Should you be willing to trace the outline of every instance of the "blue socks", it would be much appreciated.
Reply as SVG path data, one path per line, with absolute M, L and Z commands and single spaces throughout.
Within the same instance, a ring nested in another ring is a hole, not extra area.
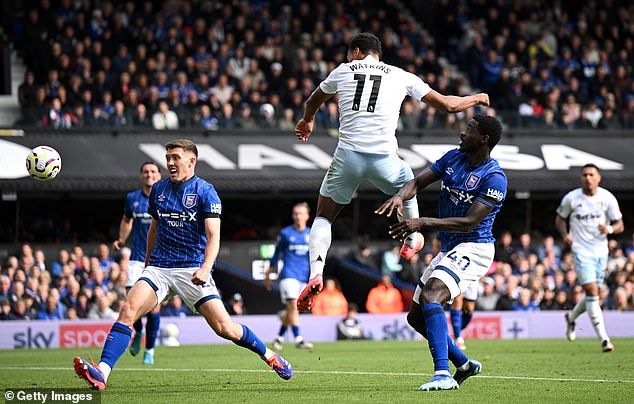
M 462 314 L 462 329 L 464 329 L 467 327 L 471 320 L 473 316 L 473 312 L 468 314 L 464 312 Z
M 449 374 L 448 345 L 447 341 L 448 335 L 447 323 L 443 307 L 437 303 L 431 303 L 422 306 L 422 313 L 425 319 L 428 343 L 433 358 L 435 374 Z
M 143 326 L 142 319 L 138 319 L 133 325 L 133 328 L 136 333 L 141 333 L 143 329 Z
M 146 330 L 146 341 L 145 346 L 147 350 L 154 349 L 156 341 L 159 331 L 160 325 L 160 313 L 150 313 L 147 315 Z
M 454 366 L 458 368 L 462 366 L 467 363 L 469 359 L 463 352 L 455 343 L 451 337 L 447 336 L 448 357 Z
M 283 338 L 288 328 L 286 325 L 282 324 L 278 333 L 278 336 L 282 338 Z
M 264 343 L 260 340 L 258 336 L 254 333 L 246 326 L 242 325 L 243 330 L 243 334 L 240 340 L 234 342 L 235 344 L 248 349 L 257 354 L 263 357 L 266 352 L 266 347 Z
M 300 334 L 299 326 L 295 325 L 291 326 L 294 337 L 296 337 L 296 338 L 301 335 Z
M 102 352 L 101 361 L 107 364 L 110 368 L 114 368 L 114 365 L 127 349 L 131 339 L 132 331 L 133 330 L 126 325 L 115 321 L 107 337 Z
M 450 317 L 454 335 L 454 338 L 458 339 L 461 335 L 461 330 L 464 328 L 463 323 L 463 314 L 462 310 L 457 310 L 451 309 L 450 312 Z

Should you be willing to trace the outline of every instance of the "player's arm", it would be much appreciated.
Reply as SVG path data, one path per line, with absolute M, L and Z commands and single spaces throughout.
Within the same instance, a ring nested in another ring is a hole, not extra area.
M 133 218 L 123 215 L 120 223 L 119 230 L 119 234 L 118 239 L 113 242 L 113 249 L 118 252 L 125 244 L 132 230 L 133 224 Z
M 494 199 L 483 195 L 479 196 L 483 201 L 475 200 L 466 215 L 462 217 L 455 217 L 439 218 L 423 217 L 415 219 L 410 219 L 390 226 L 389 234 L 396 239 L 402 239 L 407 235 L 413 232 L 425 229 L 443 231 L 455 233 L 470 233 L 491 212 L 498 202 Z
M 434 182 L 440 179 L 441 175 L 430 169 L 426 168 L 413 179 L 409 181 L 394 195 L 379 207 L 375 212 L 376 214 L 381 215 L 385 213 L 387 217 L 390 217 L 396 208 L 397 215 L 402 216 L 403 201 L 413 198 L 418 192 Z
M 297 124 L 295 130 L 296 135 L 299 140 L 304 142 L 307 141 L 313 129 L 314 121 L 314 116 L 321 106 L 321 105 L 335 95 L 333 94 L 328 94 L 322 91 L 320 87 L 317 87 L 309 97 L 305 103 L 303 116 Z
M 158 233 L 158 220 L 153 217 L 150 226 L 148 230 L 147 239 L 147 244 L 145 262 L 145 266 L 148 266 L 151 254 L 153 251 L 156 244 Z
M 269 268 L 267 270 L 265 274 L 264 283 L 266 289 L 271 291 L 271 285 L 270 274 L 274 272 L 277 273 L 278 271 L 278 264 L 280 257 L 282 249 L 282 234 L 280 234 L 277 241 L 274 253 L 270 260 Z
M 557 214 L 555 220 L 555 225 L 557 230 L 566 244 L 568 245 L 572 245 L 573 240 L 571 235 L 568 231 L 568 227 L 566 218 L 562 217 L 561 215 Z
M 487 93 L 482 93 L 466 96 L 462 96 L 444 95 L 434 90 L 431 90 L 420 100 L 435 108 L 447 112 L 454 113 L 462 111 L 477 105 L 490 106 L 489 97 Z
M 618 220 L 613 221 L 608 225 L 600 224 L 599 227 L 600 232 L 604 234 L 619 234 L 623 232 L 624 230 L 624 223 L 622 219 L 618 219 Z
M 195 271 L 192 277 L 192 283 L 199 285 L 205 284 L 208 280 L 215 261 L 219 253 L 220 241 L 220 217 L 206 217 L 204 221 L 205 232 L 207 240 L 204 253 L 204 260 L 202 265 L 199 269 Z

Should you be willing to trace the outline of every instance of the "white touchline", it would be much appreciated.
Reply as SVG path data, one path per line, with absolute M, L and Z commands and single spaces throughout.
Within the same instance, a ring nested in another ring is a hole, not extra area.
M 118 367 L 116 373 L 126 372 L 220 372 L 253 373 L 267 373 L 272 370 L 258 369 L 237 369 L 185 368 L 122 368 Z M 474 379 L 503 379 L 524 380 L 547 381 L 581 382 L 604 383 L 634 383 L 634 380 L 598 379 L 556 378 L 529 376 L 509 376 L 487 375 L 477 375 Z M 297 374 L 322 374 L 345 375 L 366 375 L 389 376 L 431 376 L 431 374 L 407 372 L 374 372 L 352 371 L 328 371 L 306 370 L 293 370 Z M 5 370 L 55 371 L 68 371 L 73 369 L 69 367 L 36 367 L 0 366 L 0 371 Z

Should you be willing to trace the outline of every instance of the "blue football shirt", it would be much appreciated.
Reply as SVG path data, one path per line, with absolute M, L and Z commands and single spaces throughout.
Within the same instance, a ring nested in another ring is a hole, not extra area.
M 177 184 L 172 182 L 169 178 L 161 180 L 153 185 L 149 199 L 148 212 L 154 219 L 158 220 L 158 232 L 156 245 L 150 256 L 149 265 L 165 268 L 177 268 L 200 267 L 204 260 L 204 252 L 207 240 L 204 225 L 205 218 L 214 217 L 220 217 L 222 208 L 220 200 L 214 187 L 199 177 L 195 176 L 184 182 Z
M 298 231 L 292 225 L 283 228 L 278 236 L 275 251 L 270 261 L 271 266 L 275 266 L 281 258 L 283 263 L 282 269 L 279 275 L 279 279 L 284 279 L 289 278 L 296 279 L 304 283 L 308 282 L 310 273 L 309 258 L 309 242 L 310 228 L 306 227 L 303 231 Z
M 442 177 L 438 205 L 438 212 L 439 218 L 456 217 L 465 217 L 475 200 L 492 207 L 493 209 L 474 230 L 468 233 L 438 232 L 438 238 L 442 243 L 441 251 L 445 252 L 450 250 L 458 244 L 467 242 L 484 243 L 491 243 L 495 242 L 492 232 L 492 228 L 496 214 L 498 213 L 506 196 L 507 188 L 507 177 L 495 159 L 491 158 L 479 166 L 471 166 L 467 159 L 467 155 L 457 149 L 448 152 L 431 166 L 431 170 Z M 484 195 L 496 201 L 494 205 L 483 198 Z
M 125 200 L 124 209 L 124 216 L 131 219 L 133 224 L 131 238 L 131 260 L 143 262 L 145 261 L 147 242 L 147 235 L 151 222 L 152 217 L 148 213 L 148 197 L 141 188 L 139 190 L 128 193 Z

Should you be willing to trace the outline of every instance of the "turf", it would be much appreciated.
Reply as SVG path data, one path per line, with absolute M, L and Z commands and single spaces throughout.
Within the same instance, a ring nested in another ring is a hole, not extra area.
M 615 339 L 615 353 L 602 353 L 596 340 L 586 339 L 570 343 L 564 340 L 492 340 L 468 341 L 468 355 L 483 362 L 483 374 L 470 379 L 457 391 L 433 392 L 418 392 L 417 387 L 430 378 L 432 367 L 427 345 L 422 341 L 377 341 L 318 343 L 313 351 L 300 350 L 291 345 L 285 345 L 282 355 L 292 362 L 295 373 L 291 381 L 286 382 L 277 377 L 256 355 L 234 345 L 191 346 L 174 348 L 157 347 L 156 364 L 151 367 L 141 365 L 142 355 L 131 357 L 128 352 L 120 360 L 112 374 L 102 398 L 102 403 L 181 403 L 185 402 L 244 403 L 395 403 L 439 401 L 455 403 L 592 402 L 631 402 L 634 392 L 634 339 Z M 85 388 L 85 382 L 75 377 L 71 364 L 73 355 L 90 353 L 98 359 L 100 349 L 67 350 L 20 350 L 0 352 L 0 389 L 23 387 Z

